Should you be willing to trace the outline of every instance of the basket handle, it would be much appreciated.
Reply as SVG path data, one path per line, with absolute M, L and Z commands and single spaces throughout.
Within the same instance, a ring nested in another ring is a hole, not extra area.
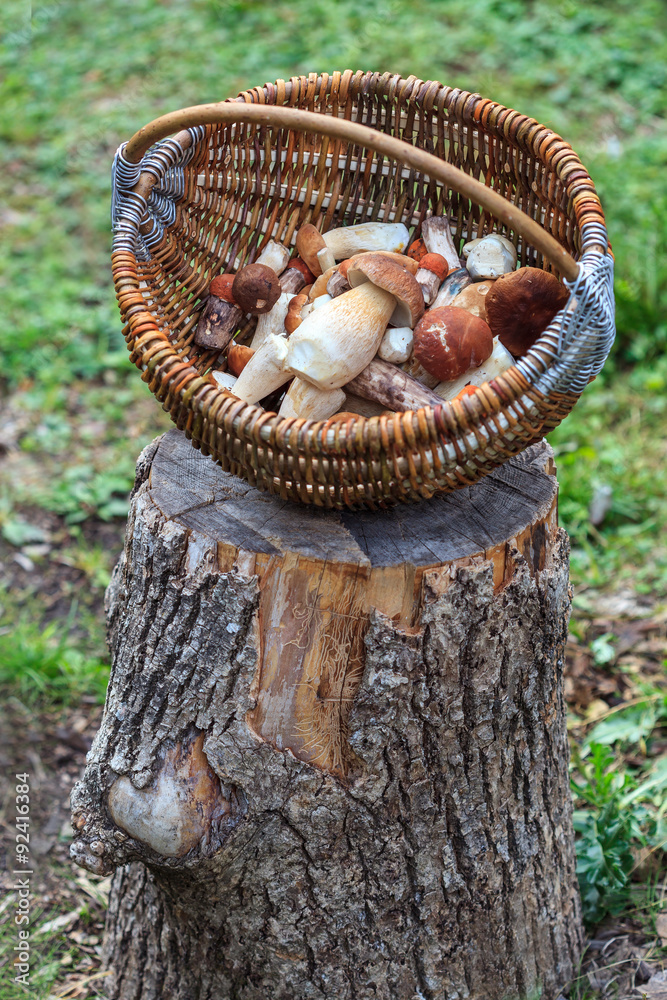
M 444 184 L 483 207 L 539 250 L 566 279 L 573 282 L 579 274 L 579 265 L 556 240 L 535 221 L 495 191 L 451 164 L 406 142 L 356 122 L 291 107 L 261 104 L 248 104 L 227 101 L 190 107 L 161 116 L 143 127 L 130 139 L 124 150 L 124 158 L 137 164 L 153 143 L 181 130 L 199 125 L 245 123 L 282 127 L 304 132 L 315 132 L 371 149 L 392 159 L 397 160 Z M 153 184 L 153 175 L 146 173 L 139 178 L 134 191 L 144 194 Z M 176 137 L 185 149 L 191 140 L 189 133 L 184 132 Z

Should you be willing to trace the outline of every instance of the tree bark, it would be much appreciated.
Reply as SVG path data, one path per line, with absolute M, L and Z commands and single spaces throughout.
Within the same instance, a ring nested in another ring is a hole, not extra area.
M 555 998 L 572 975 L 582 947 L 568 780 L 568 756 L 561 674 L 569 611 L 567 535 L 557 528 L 555 471 L 547 444 L 536 445 L 469 489 L 385 512 L 336 513 L 301 507 L 261 494 L 197 453 L 179 431 L 170 431 L 141 456 L 124 549 L 108 591 L 109 634 L 113 665 L 104 720 L 73 798 L 74 860 L 101 874 L 115 869 L 105 943 L 106 961 L 114 967 L 113 1000 L 311 1000 L 504 1000 L 515 997 Z

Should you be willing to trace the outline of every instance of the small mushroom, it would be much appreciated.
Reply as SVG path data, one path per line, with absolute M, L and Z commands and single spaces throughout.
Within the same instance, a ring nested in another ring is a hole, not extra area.
M 292 334 L 298 327 L 306 316 L 302 316 L 302 311 L 308 304 L 308 295 L 301 293 L 292 297 L 288 307 L 284 321 L 284 328 L 287 334 Z
M 447 260 L 439 253 L 427 253 L 419 262 L 419 267 L 415 275 L 416 279 L 421 286 L 425 304 L 427 308 L 433 301 L 450 269 Z
M 245 313 L 259 315 L 269 312 L 277 301 L 281 293 L 281 285 L 278 277 L 272 269 L 265 265 L 255 263 L 241 269 L 235 276 L 232 287 L 232 293 L 236 302 Z
M 232 342 L 229 347 L 227 353 L 227 362 L 229 371 L 235 376 L 239 376 L 256 351 L 251 347 L 234 343 Z
M 295 257 L 290 262 L 286 270 L 281 277 L 281 288 L 284 293 L 289 293 L 296 294 L 302 291 L 304 287 L 313 283 L 315 277 L 305 263 L 299 257 Z
M 258 316 L 256 328 L 250 346 L 255 350 L 259 349 L 267 338 L 272 334 L 284 335 L 285 329 L 285 321 L 290 303 L 295 296 L 291 293 L 282 292 L 271 310 Z
M 496 337 L 493 342 L 493 351 L 486 361 L 479 366 L 472 368 L 463 374 L 457 379 L 450 381 L 444 381 L 437 384 L 434 389 L 435 394 L 445 400 L 453 399 L 469 386 L 478 387 L 502 374 L 514 366 L 514 361 L 511 355 L 503 346 Z
M 493 348 L 493 337 L 489 326 L 481 319 L 462 309 L 450 306 L 433 308 L 426 312 L 414 330 L 414 352 L 417 359 L 429 373 L 436 376 L 442 381 L 454 380 L 471 368 L 479 366 L 491 355 Z
M 272 334 L 246 364 L 233 389 L 233 394 L 249 403 L 255 403 L 283 385 L 291 378 L 290 372 L 285 369 L 285 361 L 287 354 L 288 342 L 286 338 Z
M 288 264 L 291 253 L 290 249 L 271 239 L 263 249 L 257 259 L 256 263 L 262 264 L 272 269 L 279 277 L 284 271 Z
M 434 300 L 431 305 L 431 308 L 437 308 L 451 305 L 456 297 L 467 287 L 472 283 L 472 279 L 466 268 L 459 268 L 449 273 L 443 282 Z
M 324 390 L 299 378 L 294 378 L 284 398 L 278 411 L 278 416 L 304 418 L 314 420 L 323 420 L 329 418 L 341 408 L 345 401 L 345 392 L 339 388 L 328 390 Z
M 336 260 L 344 260 L 358 253 L 382 250 L 401 253 L 407 248 L 409 240 L 409 231 L 403 223 L 384 223 L 370 222 L 331 230 L 323 234 L 323 238 L 326 244 L 332 251 Z
M 340 388 L 357 375 L 375 355 L 396 302 L 391 293 L 368 282 L 339 296 L 307 316 L 289 337 L 286 366 L 290 372 L 324 389 Z
M 486 298 L 494 283 L 493 281 L 489 280 L 482 282 L 476 282 L 471 284 L 456 296 L 451 303 L 452 306 L 465 309 L 474 315 L 486 321 L 487 319 L 486 302 Z
M 454 244 L 448 219 L 444 216 L 433 216 L 423 221 L 421 227 L 421 235 L 429 253 L 437 253 L 444 257 L 450 269 L 456 269 L 460 267 L 461 261 Z
M 374 253 L 369 253 L 358 256 L 348 269 L 347 278 L 353 289 L 369 281 L 395 296 L 396 304 L 389 321 L 398 326 L 409 326 L 412 330 L 424 311 L 424 302 L 421 288 L 415 277 L 394 262 Z
M 468 249 L 467 255 L 466 266 L 473 281 L 479 281 L 497 278 L 504 274 L 514 271 L 517 263 L 517 253 L 516 248 L 508 239 L 497 234 L 491 234 L 464 246 L 464 255 Z
M 243 312 L 235 302 L 232 291 L 234 275 L 227 274 L 214 277 L 209 286 L 209 295 L 197 325 L 194 340 L 198 346 L 206 348 L 220 350 L 224 349 L 232 338 L 234 331 L 243 318 Z
M 503 276 L 496 281 L 486 297 L 487 319 L 493 333 L 514 356 L 521 356 L 527 352 L 557 314 L 568 302 L 569 292 L 554 275 L 538 268 L 525 267 Z
M 296 238 L 296 250 L 314 276 L 318 276 L 335 264 L 335 260 L 327 251 L 327 245 L 322 235 L 314 225 L 306 223 L 298 230 Z M 324 258 L 320 257 L 320 251 L 325 251 Z
M 429 252 L 423 239 L 424 238 L 418 238 L 411 243 L 407 251 L 407 255 L 418 262 Z
M 378 351 L 379 358 L 387 362 L 391 362 L 395 364 L 401 364 L 408 361 L 412 354 L 414 341 L 413 332 L 410 327 L 389 327 L 385 332 Z

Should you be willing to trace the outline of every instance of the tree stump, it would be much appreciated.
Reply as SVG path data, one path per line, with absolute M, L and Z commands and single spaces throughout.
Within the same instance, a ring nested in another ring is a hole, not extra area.
M 554 998 L 576 969 L 581 940 L 568 778 L 568 756 L 561 674 L 569 611 L 567 535 L 557 527 L 557 490 L 551 450 L 539 443 L 472 487 L 418 504 L 378 512 L 338 513 L 297 506 L 259 492 L 222 471 L 174 429 L 149 447 L 141 457 L 124 549 L 108 591 L 109 634 L 113 663 L 104 719 L 73 797 L 74 859 L 96 873 L 114 873 L 104 953 L 116 976 L 109 996 L 123 1000 L 316 1000 L 483 1000 L 535 996 Z

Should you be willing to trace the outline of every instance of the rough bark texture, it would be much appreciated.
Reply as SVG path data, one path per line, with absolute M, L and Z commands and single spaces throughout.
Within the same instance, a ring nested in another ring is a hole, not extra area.
M 547 446 L 537 445 L 467 491 L 389 512 L 341 514 L 302 509 L 258 493 L 222 472 L 173 430 L 141 458 L 125 548 L 108 591 L 108 607 L 113 666 L 105 717 L 73 799 L 76 860 L 97 872 L 117 870 L 113 883 L 104 951 L 116 974 L 110 995 L 118 1000 L 311 1000 L 496 1000 L 536 994 L 553 999 L 573 973 L 581 942 L 572 839 L 561 671 L 569 608 L 566 535 L 556 527 L 553 467 Z

